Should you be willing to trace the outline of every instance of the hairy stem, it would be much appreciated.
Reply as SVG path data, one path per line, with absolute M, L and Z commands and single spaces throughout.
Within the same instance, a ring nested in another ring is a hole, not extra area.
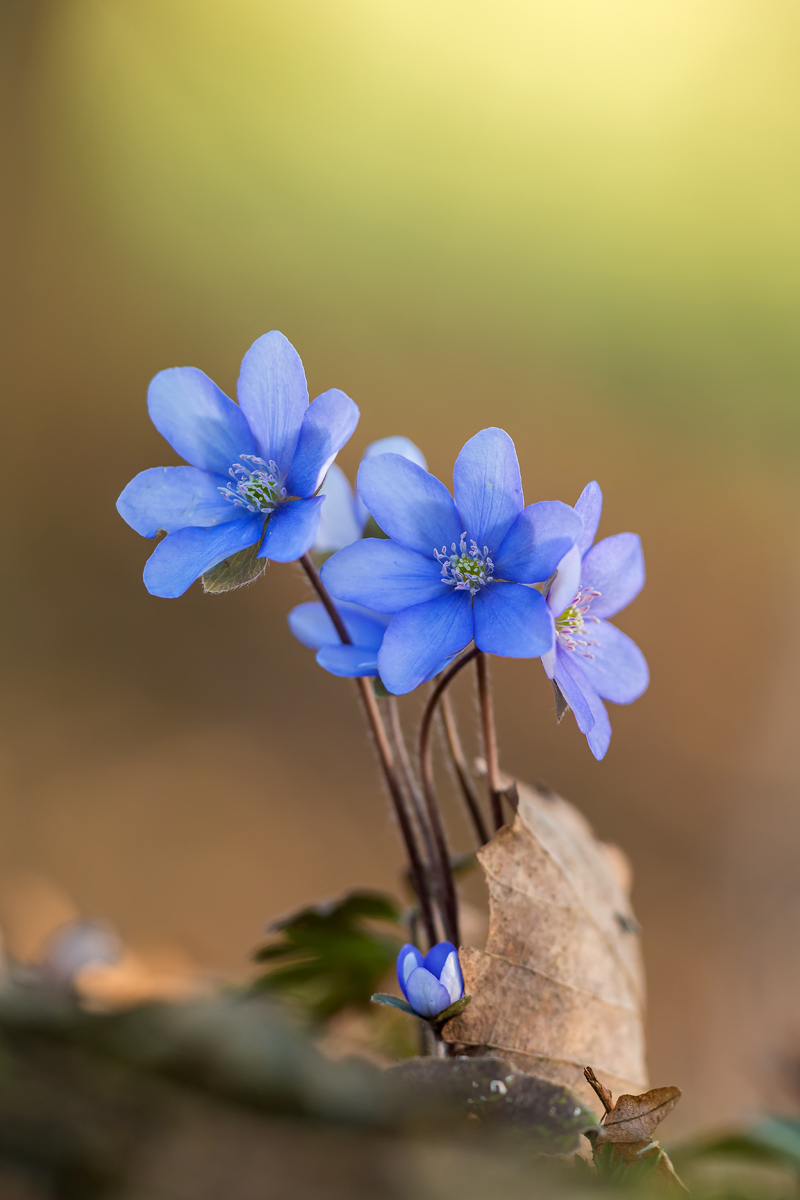
M 462 746 L 449 694 L 445 692 L 441 695 L 440 705 L 446 739 L 450 755 L 461 789 L 465 804 L 472 822 L 480 845 L 486 844 L 489 839 L 489 833 L 479 803 Z
M 404 737 L 398 704 L 395 696 L 391 696 L 384 702 L 389 715 L 388 727 L 394 753 L 398 767 L 398 772 L 403 783 L 410 801 L 411 809 L 422 838 L 429 864 L 433 868 L 436 856 L 435 849 L 429 824 L 424 809 L 423 797 L 415 775 Z
M 362 676 L 356 682 L 406 848 L 415 889 L 420 903 L 427 936 L 431 946 L 437 942 L 436 930 L 427 881 L 418 845 L 397 774 L 390 745 L 370 679 Z M 299 560 L 311 584 L 331 619 L 342 642 L 346 644 L 352 644 L 345 625 L 310 556 L 306 554 Z
M 491 689 L 489 680 L 487 659 L 485 654 L 479 650 L 476 663 L 481 720 L 487 775 L 488 792 L 495 829 L 499 830 L 504 823 L 502 808 L 503 790 L 500 783 L 497 746 Z
M 449 940 L 458 945 L 459 937 L 457 898 L 449 853 L 437 805 L 431 758 L 431 735 L 433 719 L 440 699 L 449 685 L 462 668 L 480 652 L 474 647 L 446 671 L 437 684 L 426 705 L 420 726 L 419 747 L 420 774 L 425 802 L 438 854 L 443 884 L 445 907 L 445 921 Z

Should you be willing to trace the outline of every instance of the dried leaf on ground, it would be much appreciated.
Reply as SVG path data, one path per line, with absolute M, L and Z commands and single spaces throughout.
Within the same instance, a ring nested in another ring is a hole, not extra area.
M 499 1054 L 525 1072 L 569 1087 L 597 1111 L 599 1101 L 583 1076 L 584 1065 L 591 1063 L 615 1092 L 640 1093 L 646 1086 L 643 1021 L 644 985 L 638 930 L 629 899 L 630 871 L 619 849 L 599 842 L 581 813 L 560 797 L 519 784 L 519 808 L 513 826 L 503 828 L 478 854 L 490 892 L 490 929 L 485 951 L 461 948 L 466 990 L 474 996 L 469 1009 L 444 1027 L 444 1038 L 471 1054 Z
M 591 1141 L 594 1159 L 600 1175 L 613 1181 L 618 1173 L 628 1179 L 634 1171 L 637 1178 L 656 1180 L 685 1191 L 684 1186 L 678 1178 L 667 1154 L 652 1138 L 654 1130 L 675 1106 L 682 1095 L 679 1088 L 671 1086 L 652 1089 L 644 1094 L 637 1095 L 621 1094 L 606 1113 L 600 1125 L 587 1133 Z M 604 1104 L 611 1104 L 611 1094 L 599 1081 L 594 1080 L 594 1089 L 601 1094 Z M 593 1079 L 593 1073 L 589 1068 L 586 1078 Z
M 603 1118 L 599 1140 L 617 1143 L 651 1141 L 654 1129 L 675 1106 L 680 1098 L 682 1092 L 676 1087 L 672 1086 L 653 1089 L 641 1095 L 632 1095 L 624 1094 L 619 1096 L 611 1111 Z

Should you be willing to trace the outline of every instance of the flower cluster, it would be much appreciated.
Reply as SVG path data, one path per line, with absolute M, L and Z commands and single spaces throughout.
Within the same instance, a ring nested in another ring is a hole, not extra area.
M 243 554 L 285 563 L 310 556 L 320 563 L 325 596 L 294 608 L 288 620 L 295 637 L 316 651 L 319 664 L 334 675 L 379 678 L 387 692 L 404 695 L 434 677 L 470 645 L 489 655 L 540 659 L 555 688 L 560 710 L 570 707 L 596 758 L 604 757 L 611 731 L 603 700 L 626 704 L 639 697 L 648 685 L 647 665 L 636 645 L 607 620 L 633 600 L 645 581 L 640 539 L 626 532 L 593 544 L 603 502 L 598 484 L 590 483 L 574 506 L 554 500 L 525 504 L 514 442 L 503 429 L 485 428 L 466 441 L 453 468 L 453 492 L 429 472 L 420 449 L 403 437 L 388 437 L 369 446 L 360 464 L 355 493 L 334 459 L 356 428 L 360 413 L 351 399 L 334 388 L 309 401 L 302 361 L 284 335 L 273 331 L 258 339 L 243 358 L 235 404 L 200 370 L 179 367 L 160 372 L 149 385 L 148 404 L 152 422 L 188 465 L 151 468 L 136 476 L 120 495 L 117 508 L 126 521 L 146 538 L 165 532 L 145 566 L 144 581 L 151 594 L 178 597 L 198 578 Z

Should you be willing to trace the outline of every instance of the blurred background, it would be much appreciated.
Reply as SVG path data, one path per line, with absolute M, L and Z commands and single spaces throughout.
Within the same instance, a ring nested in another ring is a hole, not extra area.
M 150 547 L 116 516 L 115 497 L 139 469 L 178 461 L 146 419 L 146 383 L 160 368 L 198 365 L 232 394 L 242 353 L 266 329 L 282 329 L 303 356 L 312 395 L 337 385 L 361 405 L 361 426 L 339 461 L 352 474 L 368 442 L 398 432 L 413 438 L 446 481 L 462 442 L 485 424 L 503 425 L 516 440 L 528 499 L 574 499 L 593 477 L 606 493 L 601 536 L 631 528 L 643 535 L 648 587 L 620 622 L 651 662 L 652 688 L 632 709 L 612 708 L 612 749 L 598 766 L 570 718 L 556 726 L 552 693 L 538 662 L 496 662 L 494 676 L 504 769 L 559 790 L 632 857 L 647 959 L 651 1080 L 685 1089 L 671 1128 L 709 1126 L 784 1103 L 800 1048 L 800 802 L 797 441 L 800 430 L 800 12 L 785 0 L 493 0 L 227 0 L 2 0 L 4 423 L 2 732 L 0 736 L 0 918 L 12 949 L 24 958 L 52 925 L 76 912 L 109 920 L 137 953 L 242 978 L 268 919 L 356 885 L 399 891 L 400 849 L 350 685 L 325 675 L 286 631 L 285 612 L 308 594 L 297 568 L 274 565 L 254 586 L 229 595 L 152 599 L 140 581 Z M 466 730 L 475 724 L 467 681 L 458 697 Z M 449 817 L 455 843 L 470 846 L 454 807 Z

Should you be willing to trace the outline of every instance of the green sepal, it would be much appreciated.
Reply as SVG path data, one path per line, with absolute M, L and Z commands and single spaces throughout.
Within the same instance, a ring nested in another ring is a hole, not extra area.
M 472 998 L 471 994 L 467 994 L 440 1012 L 432 1019 L 432 1023 L 436 1025 L 440 1025 L 464 1011 L 470 1003 Z
M 385 687 L 379 677 L 373 677 L 372 682 L 373 691 L 376 697 L 381 698 L 389 698 L 392 694 Z
M 252 582 L 262 574 L 267 564 L 267 558 L 257 558 L 261 543 L 261 538 L 257 543 L 224 559 L 209 571 L 201 576 L 204 593 L 224 593 Z
M 371 1002 L 388 1006 L 394 1007 L 412 1016 L 419 1016 L 405 1000 L 388 994 L 378 993 L 371 996 Z

